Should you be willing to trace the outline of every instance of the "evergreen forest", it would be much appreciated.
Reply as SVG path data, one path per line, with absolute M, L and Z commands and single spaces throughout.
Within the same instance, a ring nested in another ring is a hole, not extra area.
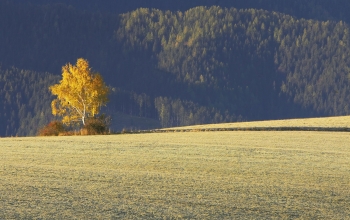
M 105 1 L 59 0 L 8 1 L 0 0 L 0 136 L 35 136 L 39 129 L 54 119 L 50 105 L 53 98 L 48 88 L 60 80 L 63 65 L 74 62 L 79 58 L 87 58 L 94 70 L 100 73 L 111 90 L 110 101 L 102 111 L 112 116 L 112 128 L 132 126 L 117 121 L 113 122 L 113 118 L 132 117 L 134 129 L 140 128 L 137 122 L 146 119 L 150 121 L 149 126 L 142 124 L 142 129 L 211 123 L 308 117 L 347 115 L 350 111 L 350 25 L 350 2 L 346 0 L 311 0 L 306 2 L 301 0 L 219 0 L 167 1 L 153 0 L 145 1 L 135 0 Z

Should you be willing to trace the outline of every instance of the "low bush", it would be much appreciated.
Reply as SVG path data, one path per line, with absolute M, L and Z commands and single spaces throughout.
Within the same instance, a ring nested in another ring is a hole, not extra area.
M 47 125 L 41 129 L 40 128 L 39 135 L 40 136 L 57 136 L 63 133 L 67 132 L 62 122 L 58 121 L 52 121 Z
M 84 126 L 81 131 L 81 135 L 95 135 L 108 134 L 109 132 L 109 126 L 110 118 L 105 116 L 106 115 L 102 115 L 100 116 L 95 118 L 91 118 L 87 120 L 86 124 Z
M 67 129 L 62 122 L 58 121 L 53 121 L 41 129 L 38 133 L 39 136 L 62 136 L 83 135 L 96 135 L 109 134 L 109 131 L 110 117 L 106 117 L 105 115 L 100 115 L 102 116 L 87 119 L 86 123 L 85 124 L 80 130 L 76 130 L 77 127 L 70 127 L 70 129 Z

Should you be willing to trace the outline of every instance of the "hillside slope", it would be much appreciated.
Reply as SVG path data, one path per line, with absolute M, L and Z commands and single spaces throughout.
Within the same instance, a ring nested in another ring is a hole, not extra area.
M 337 117 L 333 117 L 311 118 L 289 119 L 281 120 L 271 120 L 261 121 L 243 122 L 229 123 L 198 125 L 181 127 L 167 128 L 159 130 L 161 131 L 178 131 L 185 130 L 189 131 L 206 130 L 219 130 L 236 129 L 247 129 L 247 130 L 255 128 L 268 128 L 277 130 L 281 128 L 288 130 L 288 128 L 295 129 L 300 128 L 300 130 L 306 130 L 314 128 L 321 130 L 330 130 L 339 131 L 350 128 L 350 116 L 341 116 Z
M 0 101 L 1 105 L 0 118 L 0 136 L 32 136 L 37 134 L 38 130 L 49 122 L 54 119 L 51 113 L 51 103 L 52 98 L 47 86 L 58 82 L 59 77 L 49 73 L 42 73 L 14 68 L 3 70 L 0 66 Z

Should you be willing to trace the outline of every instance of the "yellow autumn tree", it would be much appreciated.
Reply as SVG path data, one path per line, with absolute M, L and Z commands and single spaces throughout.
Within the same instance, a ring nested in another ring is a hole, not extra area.
M 86 119 L 94 116 L 99 113 L 100 107 L 105 105 L 108 101 L 109 88 L 105 84 L 100 74 L 92 71 L 87 60 L 80 58 L 77 61 L 76 65 L 69 64 L 69 63 L 62 67 L 62 80 L 57 84 L 50 87 L 50 90 L 57 98 L 52 101 L 51 106 L 53 115 L 63 116 L 62 123 L 69 124 L 81 121 L 85 126 Z

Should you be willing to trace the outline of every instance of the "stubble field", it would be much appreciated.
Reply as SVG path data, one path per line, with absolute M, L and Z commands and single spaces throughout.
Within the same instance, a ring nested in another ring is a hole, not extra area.
M 234 132 L 192 132 L 137 134 L 102 136 L 7 138 L 0 139 L 0 219 L 116 219 L 159 218 L 227 219 L 350 219 L 350 133 L 310 132 L 260 132 L 236 131 Z
M 349 131 L 350 127 L 350 116 L 337 116 L 333 117 L 309 118 L 278 120 L 262 121 L 242 122 L 211 124 L 197 125 L 182 127 L 177 127 L 161 129 L 158 130 L 165 131 L 169 131 L 192 130 L 223 129 L 238 128 L 238 129 L 251 128 L 274 128 L 277 130 L 280 128 L 303 128 L 304 130 L 308 130 L 308 128 L 320 128 L 320 130 L 340 129 L 344 129 Z

